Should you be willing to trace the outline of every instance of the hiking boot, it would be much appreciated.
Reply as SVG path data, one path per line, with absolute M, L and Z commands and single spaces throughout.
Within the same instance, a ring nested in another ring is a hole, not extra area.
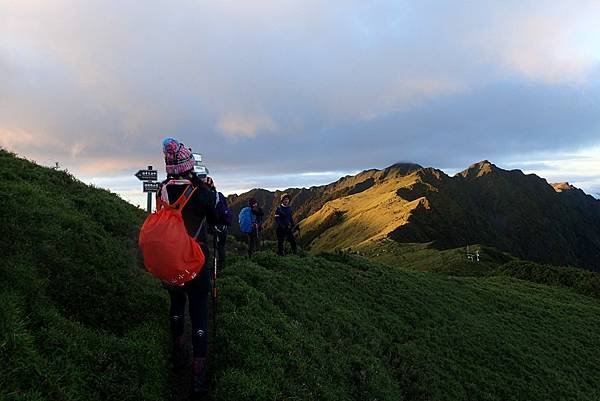
M 188 349 L 186 346 L 184 335 L 175 337 L 173 342 L 172 359 L 173 367 L 176 369 L 181 369 L 189 366 L 189 354 Z
M 192 385 L 191 387 L 192 399 L 197 399 L 200 397 L 206 396 L 208 393 L 208 387 L 206 383 L 206 366 L 207 358 L 194 357 L 192 363 Z

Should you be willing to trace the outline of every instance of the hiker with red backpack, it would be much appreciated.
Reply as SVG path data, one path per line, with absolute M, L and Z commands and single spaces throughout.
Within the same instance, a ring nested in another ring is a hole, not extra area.
M 281 205 L 277 207 L 275 213 L 276 227 L 276 231 L 278 246 L 278 255 L 283 256 L 284 254 L 284 241 L 287 239 L 291 246 L 292 253 L 296 253 L 297 251 L 296 243 L 293 235 L 294 231 L 298 229 L 298 226 L 294 224 L 294 222 L 290 205 L 290 198 L 289 194 L 285 193 L 281 195 Z
M 192 361 L 192 393 L 194 397 L 205 395 L 208 391 L 206 383 L 206 372 L 208 345 L 208 315 L 211 272 L 209 263 L 205 263 L 209 258 L 209 250 L 207 238 L 207 226 L 214 226 L 217 222 L 214 196 L 206 184 L 193 172 L 194 160 L 191 151 L 175 139 L 170 137 L 163 140 L 163 148 L 167 177 L 161 184 L 157 193 L 157 211 L 147 218 L 140 232 L 140 245 L 144 258 L 144 264 L 149 271 L 162 280 L 170 298 L 170 326 L 173 342 L 173 364 L 177 369 L 188 365 L 184 337 L 185 306 L 189 301 L 189 314 L 191 319 L 193 356 Z
M 233 217 L 233 211 L 229 208 L 226 197 L 222 193 L 217 190 L 213 180 L 211 177 L 207 177 L 206 182 L 215 199 L 215 205 L 217 216 L 217 223 L 213 228 L 213 234 L 215 242 L 215 247 L 217 251 L 217 266 L 219 270 L 222 270 L 225 265 L 226 255 L 226 244 L 229 226 L 231 226 Z

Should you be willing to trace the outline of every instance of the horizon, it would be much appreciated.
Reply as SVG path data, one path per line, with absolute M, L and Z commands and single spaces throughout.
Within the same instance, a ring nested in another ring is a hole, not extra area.
M 575 8 L 569 0 L 558 0 L 542 5 L 533 0 L 501 2 L 414 2 L 386 0 L 372 4 L 359 1 L 263 1 L 256 3 L 230 3 L 189 2 L 175 5 L 163 0 L 140 3 L 128 0 L 121 2 L 59 0 L 53 3 L 0 0 L 0 147 L 44 165 L 69 170 L 82 181 L 109 189 L 135 205 L 146 205 L 135 172 L 151 165 L 161 173 L 164 169 L 161 148 L 162 137 L 172 136 L 203 155 L 218 188 L 228 194 L 253 188 L 278 189 L 322 185 L 369 168 L 382 169 L 401 159 L 453 173 L 485 158 L 503 169 L 519 169 L 554 182 L 569 182 L 598 199 L 600 192 L 600 44 L 600 2 L 583 0 Z
M 531 171 L 515 166 L 507 167 L 499 165 L 492 160 L 483 159 L 473 162 L 461 169 L 447 169 L 424 165 L 419 163 L 406 161 L 396 162 L 384 167 L 370 167 L 348 172 L 330 172 L 308 173 L 299 175 L 311 178 L 306 185 L 272 186 L 253 186 L 231 190 L 222 190 L 221 187 L 216 188 L 226 196 L 233 195 L 241 195 L 252 190 L 260 189 L 273 192 L 294 189 L 309 189 L 313 187 L 323 186 L 331 184 L 346 176 L 353 176 L 369 170 L 383 170 L 398 164 L 414 164 L 418 165 L 422 168 L 434 168 L 443 172 L 448 176 L 453 177 L 463 171 L 474 165 L 484 162 L 488 162 L 497 167 L 506 171 L 517 170 L 522 172 L 527 175 L 533 174 L 544 180 L 550 185 L 561 183 L 567 183 L 581 190 L 586 194 L 600 201 L 600 193 L 590 193 L 574 182 L 561 180 L 552 180 L 544 176 Z M 63 169 L 59 164 L 58 169 L 73 174 L 75 178 L 89 185 L 105 189 L 116 194 L 122 199 L 127 202 L 142 209 L 146 209 L 147 199 L 147 193 L 142 192 L 142 183 L 135 176 L 133 171 L 131 175 L 121 177 L 128 187 L 132 181 L 138 183 L 138 189 L 121 191 L 112 189 L 110 186 L 106 186 L 102 180 L 91 180 L 80 177 L 67 169 Z M 165 172 L 158 169 L 158 181 L 160 182 L 166 178 Z M 48 168 L 56 168 L 56 166 L 45 166 L 32 159 L 29 159 L 22 155 L 16 154 L 17 157 L 21 157 Z M 155 207 L 154 198 L 153 200 L 153 208 Z M 301 179 L 296 182 L 303 182 Z M 290 182 L 294 182 L 293 178 Z

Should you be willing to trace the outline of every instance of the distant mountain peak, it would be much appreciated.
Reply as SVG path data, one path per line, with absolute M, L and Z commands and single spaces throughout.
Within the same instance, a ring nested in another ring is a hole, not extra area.
M 409 173 L 423 168 L 422 166 L 416 163 L 406 162 L 400 162 L 392 165 L 385 169 L 388 170 L 395 170 L 403 174 L 407 174 Z
M 562 192 L 571 190 L 575 190 L 579 189 L 572 185 L 567 182 L 559 182 L 561 183 L 556 183 L 550 184 L 554 189 L 557 192 Z
M 378 180 L 384 180 L 390 177 L 394 177 L 405 176 L 419 170 L 424 168 L 420 165 L 415 163 L 404 162 L 400 163 L 396 163 L 382 170 Z
M 474 164 L 473 164 L 463 171 L 457 174 L 465 178 L 469 178 L 480 177 L 493 172 L 500 170 L 496 165 L 487 160 L 483 160 L 479 162 Z

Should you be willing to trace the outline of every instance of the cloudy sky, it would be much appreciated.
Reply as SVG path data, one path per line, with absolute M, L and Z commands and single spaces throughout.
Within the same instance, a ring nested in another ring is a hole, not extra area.
M 83 180 L 113 190 L 134 203 L 143 204 L 141 185 L 132 173 L 149 165 L 162 167 L 161 138 L 172 135 L 202 154 L 219 188 L 228 194 L 255 187 L 278 188 L 324 184 L 346 174 L 405 160 L 439 168 L 451 174 L 485 158 L 501 167 L 539 174 L 551 181 L 570 181 L 592 195 L 600 192 L 600 0 L 441 1 L 265 0 L 244 1 L 158 0 L 0 0 L 0 146 L 45 165 L 59 164 Z

